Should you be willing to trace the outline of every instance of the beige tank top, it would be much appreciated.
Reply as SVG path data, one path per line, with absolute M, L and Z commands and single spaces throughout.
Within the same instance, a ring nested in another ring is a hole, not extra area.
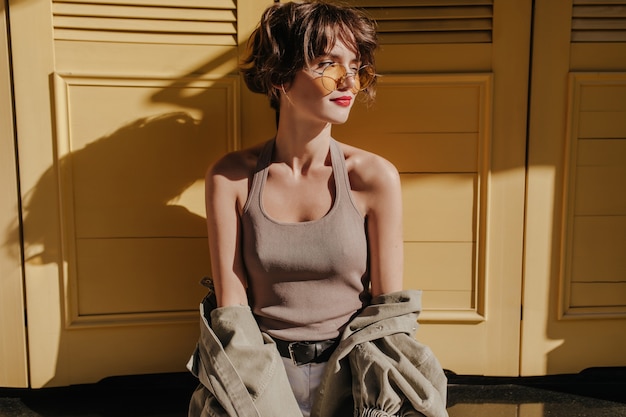
M 336 193 L 332 207 L 326 215 L 318 220 L 296 223 L 285 223 L 273 220 L 264 211 L 262 204 L 262 195 L 273 153 L 274 140 L 269 141 L 262 150 L 242 216 L 243 258 L 248 276 L 250 303 L 261 329 L 274 337 L 291 341 L 315 341 L 335 338 L 350 320 L 369 300 L 368 252 L 365 225 L 365 221 L 353 201 L 343 154 L 337 142 L 331 139 L 330 150 Z

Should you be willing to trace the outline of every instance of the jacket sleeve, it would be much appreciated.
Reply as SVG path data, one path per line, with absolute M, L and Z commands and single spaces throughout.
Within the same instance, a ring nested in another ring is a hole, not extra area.
M 406 416 L 447 417 L 446 403 L 447 391 L 447 379 L 439 362 L 430 348 L 416 340 L 417 318 L 421 308 L 421 291 L 411 290 L 381 296 L 373 300 L 371 305 L 351 323 L 353 333 L 347 338 L 358 341 L 348 355 L 352 377 L 352 390 L 356 417 L 385 417 Z
M 364 417 L 410 416 L 447 417 L 446 405 L 447 379 L 437 359 L 429 347 L 420 343 L 408 334 L 399 333 L 382 337 L 378 340 L 360 344 L 355 347 L 349 356 L 353 379 L 352 388 L 356 411 L 355 416 Z
M 261 332 L 248 306 L 238 306 L 214 308 L 206 298 L 201 307 L 201 331 L 199 341 L 188 366 L 192 373 L 198 378 L 200 383 L 192 396 L 189 407 L 189 417 L 264 417 L 268 416 L 302 417 L 301 413 L 291 390 L 282 361 L 272 340 Z

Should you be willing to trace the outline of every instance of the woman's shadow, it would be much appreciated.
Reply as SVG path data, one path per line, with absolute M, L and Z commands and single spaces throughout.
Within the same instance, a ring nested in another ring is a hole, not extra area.
M 181 256 L 171 253 L 167 262 L 193 272 L 194 276 L 170 277 L 179 286 L 192 285 L 193 290 L 170 307 L 178 311 L 184 303 L 191 310 L 196 309 L 197 299 L 193 294 L 203 291 L 197 283 L 202 276 L 208 275 L 210 267 L 206 245 L 206 222 L 198 196 L 202 193 L 201 182 L 209 165 L 227 150 L 234 130 L 223 126 L 228 122 L 223 119 L 236 120 L 227 104 L 238 98 L 225 97 L 223 83 L 204 83 L 202 88 L 188 88 L 191 84 L 204 79 L 212 70 L 233 59 L 233 52 L 229 52 L 176 79 L 170 84 L 142 98 L 148 105 L 155 104 L 156 114 L 138 119 L 113 129 L 111 133 L 90 141 L 84 146 L 60 157 L 41 176 L 34 187 L 26 192 L 22 204 L 22 215 L 24 262 L 36 265 L 69 263 L 70 274 L 75 276 L 79 287 L 83 279 L 74 263 L 81 264 L 81 250 L 87 243 L 97 241 L 136 241 L 154 239 L 195 239 L 202 248 Z M 5 248 L 13 251 L 22 234 L 20 225 L 14 224 L 7 230 Z M 50 221 L 51 202 L 59 204 L 62 225 Z M 191 186 L 194 190 L 193 210 L 180 198 Z M 155 304 L 168 296 L 152 289 Z M 110 258 L 105 261 L 113 265 L 117 260 Z M 150 277 L 136 277 L 142 281 L 149 281 Z M 154 310 L 167 311 L 168 307 L 162 309 L 157 306 Z M 155 273 L 146 267 L 145 274 Z

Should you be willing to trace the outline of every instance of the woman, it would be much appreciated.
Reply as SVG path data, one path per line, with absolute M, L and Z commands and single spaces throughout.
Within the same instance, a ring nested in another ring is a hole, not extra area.
M 293 393 L 304 416 L 308 416 L 315 399 L 325 366 L 348 323 L 376 297 L 402 290 L 403 255 L 400 175 L 391 163 L 377 155 L 336 141 L 331 134 L 332 125 L 346 122 L 358 94 L 372 100 L 376 81 L 374 66 L 374 51 L 377 46 L 375 24 L 355 9 L 313 1 L 301 3 L 276 4 L 266 9 L 259 26 L 250 38 L 249 53 L 242 66 L 245 82 L 252 91 L 265 94 L 278 114 L 276 136 L 261 145 L 226 155 L 209 170 L 206 179 L 206 207 L 213 280 L 218 309 L 249 305 L 261 332 L 271 337 L 282 358 Z

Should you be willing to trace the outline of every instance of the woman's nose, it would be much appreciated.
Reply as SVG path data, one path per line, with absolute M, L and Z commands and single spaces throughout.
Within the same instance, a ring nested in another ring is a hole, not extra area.
M 356 74 L 348 72 L 338 80 L 338 89 L 343 90 L 349 89 L 353 91 L 354 92 L 358 91 L 358 82 L 356 76 Z

